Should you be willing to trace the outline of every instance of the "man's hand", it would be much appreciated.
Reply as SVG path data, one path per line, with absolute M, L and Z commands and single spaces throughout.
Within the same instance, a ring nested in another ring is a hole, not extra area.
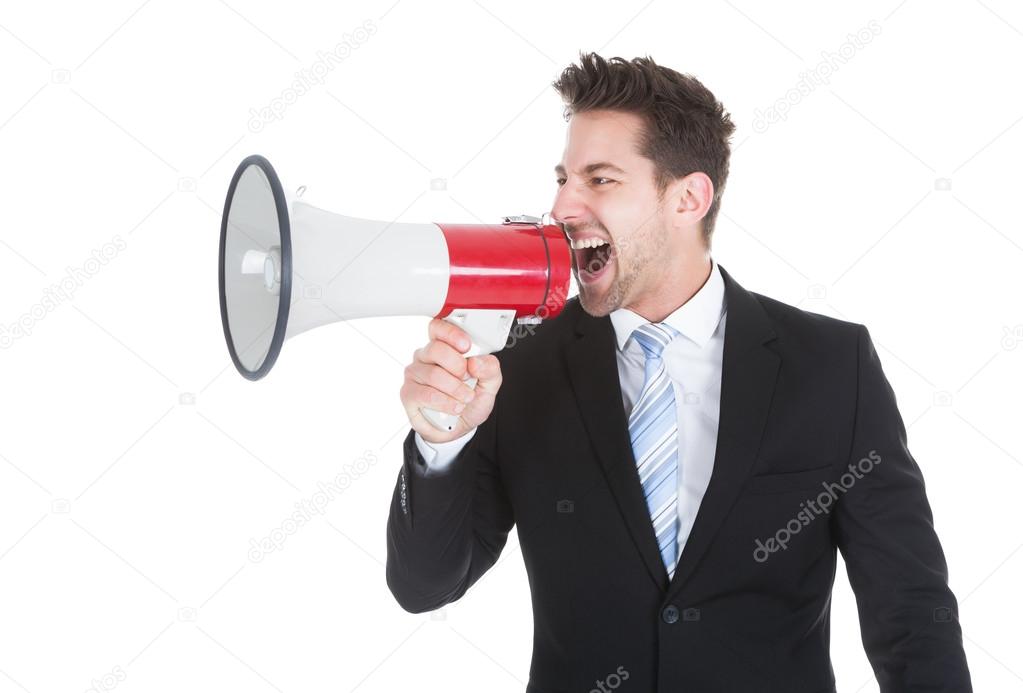
M 502 376 L 499 361 L 493 354 L 476 356 L 466 359 L 462 354 L 470 348 L 471 340 L 467 333 L 457 326 L 441 319 L 435 318 L 430 321 L 428 329 L 429 342 L 413 353 L 413 362 L 405 368 L 405 375 L 400 395 L 411 425 L 425 441 L 433 443 L 447 442 L 463 435 L 485 421 L 492 411 L 496 395 L 502 383 Z M 431 424 L 419 410 L 424 407 L 461 416 L 451 432 L 442 431 Z M 462 381 L 466 374 L 477 378 L 475 389 L 470 388 Z

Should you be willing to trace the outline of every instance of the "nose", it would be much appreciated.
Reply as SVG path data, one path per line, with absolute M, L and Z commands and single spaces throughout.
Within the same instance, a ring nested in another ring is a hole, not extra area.
M 555 196 L 554 203 L 550 213 L 554 220 L 562 224 L 578 223 L 580 219 L 586 218 L 586 207 L 579 193 L 571 186 L 566 183 L 561 186 Z

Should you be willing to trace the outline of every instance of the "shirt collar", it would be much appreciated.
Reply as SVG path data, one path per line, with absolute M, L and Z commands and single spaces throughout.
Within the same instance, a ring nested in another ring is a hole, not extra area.
M 702 287 L 685 303 L 670 314 L 662 321 L 674 328 L 701 348 L 710 340 L 717 328 L 726 307 L 724 303 L 724 284 L 717 263 L 711 257 L 711 269 L 709 277 Z M 648 321 L 630 309 L 622 308 L 611 312 L 610 317 L 614 329 L 619 350 L 624 351 L 626 345 L 635 329 Z

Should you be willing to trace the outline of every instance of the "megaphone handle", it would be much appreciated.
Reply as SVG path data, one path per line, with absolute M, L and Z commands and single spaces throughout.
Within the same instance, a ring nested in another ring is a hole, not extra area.
M 472 343 L 469 349 L 464 355 L 467 359 L 473 356 L 492 353 L 503 348 L 507 340 L 515 314 L 515 310 L 473 309 L 454 310 L 443 319 L 462 328 L 470 337 Z M 422 415 L 436 428 L 448 432 L 454 430 L 459 420 L 459 415 L 422 407 Z M 463 382 L 471 388 L 475 387 L 477 379 L 466 373 Z

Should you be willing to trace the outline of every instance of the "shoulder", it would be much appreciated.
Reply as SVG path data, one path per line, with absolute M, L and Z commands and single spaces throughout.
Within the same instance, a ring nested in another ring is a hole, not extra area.
M 860 339 L 867 335 L 867 329 L 863 324 L 802 309 L 767 296 L 753 292 L 749 292 L 763 310 L 775 332 L 778 344 L 781 348 L 798 353 L 809 353 L 839 357 L 843 361 L 850 357 L 855 359 Z
M 810 334 L 815 336 L 838 335 L 845 337 L 856 334 L 865 327 L 859 323 L 802 309 L 773 298 L 754 292 L 749 292 L 757 301 L 774 324 L 784 331 L 801 334 Z

